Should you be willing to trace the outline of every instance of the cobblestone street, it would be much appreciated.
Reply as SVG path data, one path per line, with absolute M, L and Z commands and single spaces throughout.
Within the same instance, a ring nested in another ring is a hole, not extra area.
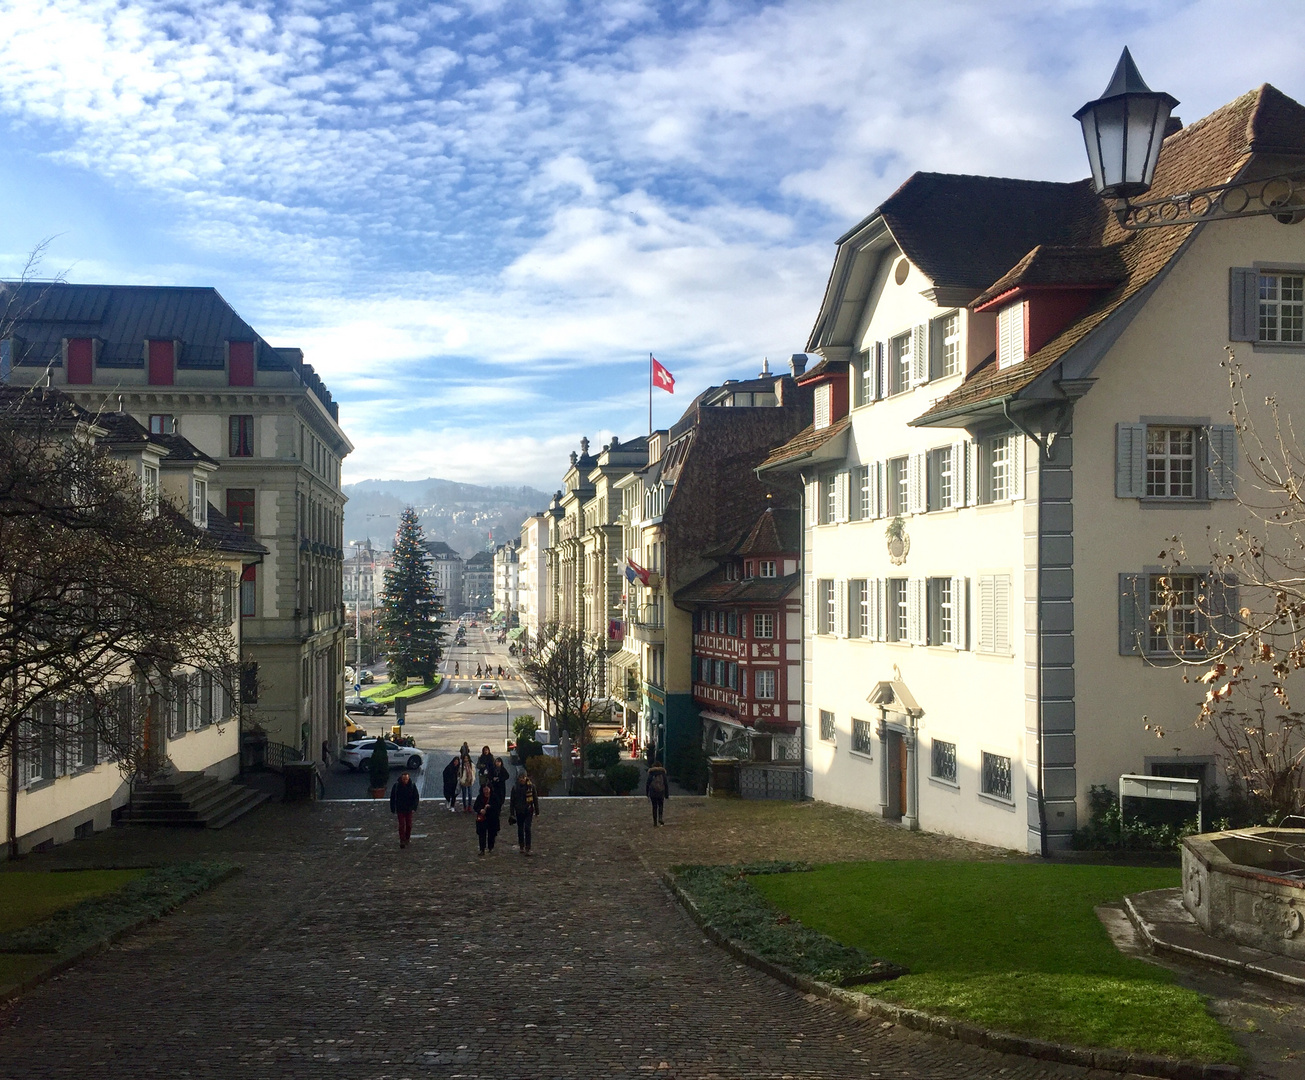
M 117 830 L 25 861 L 25 868 L 133 863 L 205 855 L 242 862 L 244 873 L 36 989 L 0 1013 L 0 1056 L 6 1078 L 279 1077 L 368 1078 L 758 1077 L 849 1078 L 1073 1077 L 1114 1076 L 1005 1056 L 851 1016 L 820 1000 L 810 1000 L 711 947 L 667 895 L 630 840 L 647 837 L 648 863 L 662 850 L 687 855 L 682 837 L 694 828 L 709 838 L 712 807 L 697 799 L 673 802 L 665 830 L 644 829 L 645 800 L 546 800 L 530 860 L 518 856 L 505 818 L 499 851 L 478 859 L 470 819 L 424 803 L 410 849 L 399 850 L 388 808 L 366 804 L 267 805 L 223 832 Z M 926 858 L 934 841 L 848 818 L 849 826 L 907 848 L 896 854 Z M 748 829 L 745 806 L 722 808 L 721 830 L 744 830 L 759 847 L 778 812 L 763 808 L 760 827 Z M 873 856 L 864 844 L 841 843 L 847 857 Z M 698 821 L 676 837 L 675 809 Z

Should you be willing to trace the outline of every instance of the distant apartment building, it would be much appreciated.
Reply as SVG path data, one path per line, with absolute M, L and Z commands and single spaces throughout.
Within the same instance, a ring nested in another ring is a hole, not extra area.
M 352 608 L 355 603 L 361 603 L 364 612 L 379 605 L 383 594 L 385 572 L 391 564 L 391 552 L 374 548 L 369 540 L 355 544 L 354 554 L 344 560 L 343 599 L 347 607 Z
M 465 561 L 463 575 L 463 603 L 466 610 L 481 612 L 490 610 L 493 606 L 494 594 L 494 554 L 490 551 L 479 551 Z
M 29 385 L 47 380 L 92 413 L 124 410 L 152 434 L 180 434 L 217 466 L 209 479 L 210 498 L 239 529 L 269 552 L 263 562 L 244 567 L 240 593 L 243 649 L 256 676 L 256 717 L 269 739 L 314 754 L 323 741 L 336 746 L 343 729 L 343 581 L 341 461 L 354 448 L 339 424 L 338 405 L 299 349 L 270 346 L 211 288 L 8 283 L 0 286 L 13 321 L 1 351 L 10 382 Z
M 496 547 L 493 558 L 494 573 L 493 598 L 493 610 L 496 616 L 501 615 L 507 627 L 518 626 L 520 607 L 520 568 L 519 557 L 520 539 L 514 539 Z
M 436 591 L 440 598 L 447 617 L 458 617 L 466 608 L 463 599 L 464 562 L 461 556 L 443 541 L 427 541 L 424 545 L 430 557 L 430 564 Z
M 543 511 L 529 516 L 522 525 L 518 555 L 518 579 L 519 625 L 523 627 L 528 646 L 532 644 L 546 618 L 548 588 L 547 557 L 549 538 L 548 518 Z

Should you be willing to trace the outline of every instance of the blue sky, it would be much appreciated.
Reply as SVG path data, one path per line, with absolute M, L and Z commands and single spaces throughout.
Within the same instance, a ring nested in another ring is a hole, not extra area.
M 1101 90 L 1126 43 L 1152 86 L 1174 93 L 1189 121 L 1267 80 L 1298 100 L 1305 96 L 1305 68 L 1292 26 L 1299 8 L 1283 2 L 871 2 L 452 0 L 446 3 L 216 0 L 0 0 L 0 273 L 15 274 L 40 240 L 54 237 L 42 269 L 78 281 L 214 285 L 271 342 L 303 347 L 341 402 L 342 421 L 358 449 L 346 463 L 346 479 L 432 476 L 553 488 L 578 437 L 636 436 L 647 428 L 647 353 L 654 352 L 677 376 L 676 396 L 657 395 L 657 423 L 669 423 L 706 384 L 748 375 L 803 348 L 829 269 L 835 239 L 917 169 L 1072 179 L 1086 172 L 1074 109 Z

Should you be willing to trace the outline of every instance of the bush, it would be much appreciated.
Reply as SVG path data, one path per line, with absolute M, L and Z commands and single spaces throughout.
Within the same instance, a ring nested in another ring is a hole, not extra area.
M 534 783 L 539 795 L 544 796 L 550 794 L 552 788 L 560 782 L 562 774 L 561 762 L 557 759 L 543 754 L 527 757 L 525 767 Z
M 537 718 L 532 714 L 516 716 L 513 720 L 512 726 L 514 740 L 518 743 L 525 741 L 535 742 L 534 736 L 538 726 Z
M 640 771 L 637 766 L 630 763 L 618 762 L 607 767 L 605 776 L 608 783 L 617 795 L 627 795 L 637 787 L 640 777 Z
M 706 753 L 696 742 L 681 746 L 671 758 L 668 771 L 682 786 L 695 793 L 702 794 L 706 792 L 710 771 L 709 761 Z
M 620 760 L 620 745 L 614 741 L 591 742 L 586 748 L 586 762 L 589 768 L 598 771 L 604 771 L 617 764 Z
M 517 762 L 522 765 L 531 758 L 543 755 L 543 748 L 541 744 L 530 738 L 518 740 L 516 752 L 517 756 Z
M 387 787 L 389 772 L 389 761 L 387 752 L 382 747 L 374 750 L 368 760 L 368 766 L 370 785 L 373 789 Z
M 595 774 L 584 776 L 573 776 L 571 783 L 571 789 L 570 794 L 574 796 L 612 796 L 613 790 L 605 777 Z

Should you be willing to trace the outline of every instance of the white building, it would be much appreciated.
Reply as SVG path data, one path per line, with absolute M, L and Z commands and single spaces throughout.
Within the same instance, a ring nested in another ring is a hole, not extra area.
M 1061 184 L 918 173 L 842 239 L 809 346 L 824 359 L 803 381 L 816 387 L 815 424 L 772 455 L 761 470 L 799 472 L 805 484 L 805 752 L 812 795 L 924 828 L 1018 849 L 1065 846 L 1086 815 L 1089 789 L 1133 772 L 1223 780 L 1210 735 L 1192 727 L 1201 696 L 1171 666 L 1177 651 L 1192 658 L 1208 619 L 1217 631 L 1237 586 L 1210 570 L 1206 527 L 1227 535 L 1248 518 L 1238 500 L 1253 482 L 1237 471 L 1225 353 L 1231 342 L 1255 376 L 1256 395 L 1277 394 L 1283 411 L 1305 416 L 1299 372 L 1305 337 L 1305 234 L 1268 216 L 1126 231 L 1086 183 Z M 1166 139 L 1150 197 L 1162 197 L 1305 163 L 1305 110 L 1267 85 Z M 1174 577 L 1178 602 L 1166 606 L 1160 594 L 1161 552 L 1184 536 L 1192 564 Z M 1164 742 L 1144 728 L 1144 718 L 1170 729 Z
M 547 574 L 547 554 L 549 539 L 548 517 L 543 511 L 529 516 L 522 525 L 518 555 L 518 590 L 519 624 L 532 645 L 540 628 L 547 620 L 548 579 Z
M 520 609 L 519 586 L 519 574 L 520 568 L 519 555 L 520 539 L 515 539 L 496 547 L 493 558 L 493 611 L 503 616 L 506 626 L 512 626 L 518 618 Z

